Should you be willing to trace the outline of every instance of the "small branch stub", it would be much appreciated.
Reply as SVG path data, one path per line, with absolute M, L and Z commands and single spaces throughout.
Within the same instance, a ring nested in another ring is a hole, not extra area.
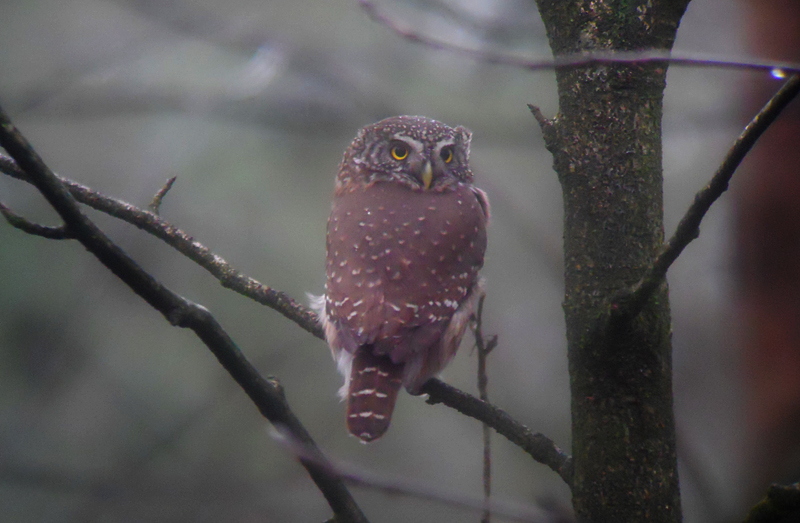
M 527 104 L 528 109 L 530 110 L 540 127 L 546 147 L 551 153 L 555 153 L 558 147 L 558 141 L 556 129 L 555 119 L 550 119 L 546 118 L 539 107 L 532 104 Z
M 162 203 L 163 199 L 172 187 L 178 177 L 174 176 L 169 178 L 165 184 L 156 194 L 147 209 L 154 214 L 159 215 L 160 211 L 160 207 Z

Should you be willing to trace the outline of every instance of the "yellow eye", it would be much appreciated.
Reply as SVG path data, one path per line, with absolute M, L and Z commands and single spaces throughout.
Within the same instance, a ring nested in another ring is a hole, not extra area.
M 440 155 L 443 161 L 447 164 L 448 164 L 453 160 L 454 154 L 453 156 L 453 151 L 451 147 L 447 147 L 442 149 Z
M 408 147 L 404 145 L 396 145 L 391 148 L 391 155 L 396 161 L 401 161 L 407 158 L 409 153 Z

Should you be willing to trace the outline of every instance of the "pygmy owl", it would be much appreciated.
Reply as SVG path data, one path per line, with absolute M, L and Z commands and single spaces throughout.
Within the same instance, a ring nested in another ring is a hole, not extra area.
M 345 152 L 336 179 L 334 197 L 327 230 L 327 292 L 315 302 L 330 349 L 346 382 L 339 393 L 347 402 L 347 425 L 350 432 L 365 442 L 376 440 L 387 430 L 401 384 L 414 395 L 428 379 L 438 374 L 454 356 L 482 292 L 478 271 L 483 266 L 489 208 L 486 193 L 475 187 L 468 161 L 471 133 L 462 127 L 452 128 L 435 120 L 414 116 L 399 116 L 383 120 L 362 129 Z

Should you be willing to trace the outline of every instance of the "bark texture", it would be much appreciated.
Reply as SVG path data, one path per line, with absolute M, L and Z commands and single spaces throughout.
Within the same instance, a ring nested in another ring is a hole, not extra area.
M 661 117 L 667 67 L 665 63 L 633 64 L 595 64 L 557 69 L 559 113 L 545 135 L 563 191 L 564 205 L 565 304 L 572 403 L 573 456 L 574 460 L 573 503 L 580 522 L 678 522 L 681 518 L 672 397 L 670 312 L 666 284 L 656 293 L 641 313 L 632 318 L 615 314 L 618 298 L 642 277 L 663 244 Z M 671 49 L 687 1 L 537 0 L 554 55 L 595 52 Z

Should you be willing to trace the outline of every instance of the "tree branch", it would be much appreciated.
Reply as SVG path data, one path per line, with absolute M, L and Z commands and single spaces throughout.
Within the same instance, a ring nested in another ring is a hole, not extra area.
M 126 202 L 106 196 L 74 181 L 56 177 L 76 200 L 88 206 L 129 223 L 161 239 L 212 274 L 222 285 L 277 311 L 316 337 L 324 340 L 324 335 L 315 314 L 298 303 L 283 292 L 268 287 L 236 270 L 221 257 L 180 229 L 155 214 L 140 209 Z M 567 483 L 571 484 L 571 471 L 569 457 L 544 435 L 534 433 L 500 409 L 438 380 L 430 380 L 423 390 L 430 396 L 429 404 L 441 403 L 487 424 L 531 455 L 535 460 L 548 466 L 559 474 Z M 0 171 L 29 183 L 34 183 L 12 159 L 0 155 Z
M 0 212 L 10 225 L 18 229 L 31 235 L 39 236 L 44 238 L 58 240 L 74 238 L 64 225 L 58 226 L 47 226 L 34 223 L 17 214 L 12 211 L 0 201 Z
M 363 523 L 367 520 L 340 479 L 318 464 L 326 460 L 306 430 L 290 409 L 278 384 L 265 380 L 249 362 L 207 309 L 172 292 L 140 267 L 80 211 L 76 201 L 59 179 L 47 166 L 0 108 L 0 144 L 13 158 L 60 216 L 78 241 L 102 263 L 150 305 L 161 313 L 173 325 L 191 329 L 206 345 L 257 406 L 261 413 L 274 425 L 285 427 L 293 436 L 314 450 L 315 460 L 300 460 L 330 505 L 338 520 Z
M 728 188 L 729 182 L 737 168 L 758 139 L 775 120 L 785 107 L 793 100 L 800 90 L 800 73 L 791 77 L 750 122 L 736 140 L 711 180 L 695 197 L 693 202 L 679 223 L 675 232 L 644 276 L 627 295 L 617 299 L 612 314 L 618 318 L 622 317 L 631 318 L 637 315 L 664 280 L 668 269 L 689 243 L 699 236 L 699 226 L 711 206 Z
M 800 64 L 795 63 L 746 60 L 735 60 L 697 55 L 674 55 L 667 51 L 654 49 L 628 52 L 622 51 L 598 51 L 560 55 L 554 58 L 540 59 L 528 59 L 506 54 L 467 48 L 417 32 L 409 26 L 405 27 L 379 9 L 372 0 L 357 0 L 360 6 L 374 22 L 384 26 L 403 38 L 426 46 L 433 49 L 446 51 L 482 62 L 510 66 L 531 71 L 547 70 L 569 66 L 582 66 L 615 63 L 640 63 L 661 62 L 679 66 L 692 67 L 712 67 L 726 69 L 755 70 L 769 72 L 778 78 L 800 73 Z
M 254 279 L 243 275 L 221 257 L 180 229 L 154 213 L 140 209 L 129 203 L 102 194 L 86 186 L 65 178 L 58 177 L 60 181 L 69 191 L 76 200 L 92 208 L 129 223 L 144 231 L 149 233 L 162 240 L 212 274 L 223 286 L 273 309 L 280 313 L 320 339 L 324 339 L 324 335 L 315 314 L 301 305 L 284 293 L 266 286 Z M 23 170 L 18 167 L 11 158 L 0 155 L 0 171 L 20 180 L 32 183 Z
M 425 383 L 420 391 L 429 395 L 428 404 L 434 404 L 441 403 L 456 410 L 465 415 L 487 424 L 500 434 L 529 454 L 534 460 L 547 466 L 557 473 L 571 488 L 572 484 L 572 461 L 570 457 L 555 445 L 553 441 L 539 433 L 535 433 L 514 419 L 501 409 L 434 378 Z

